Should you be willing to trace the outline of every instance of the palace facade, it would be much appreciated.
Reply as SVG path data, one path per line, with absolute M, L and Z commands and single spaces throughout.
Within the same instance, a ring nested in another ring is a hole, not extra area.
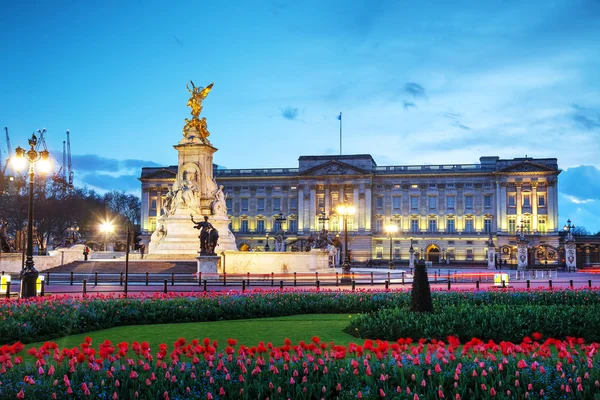
M 559 171 L 556 158 L 517 158 L 481 157 L 479 164 L 378 166 L 371 155 L 353 155 L 300 156 L 297 168 L 239 169 L 222 169 L 215 167 L 213 173 L 218 184 L 225 186 L 230 227 L 236 238 L 238 249 L 260 251 L 274 247 L 273 236 L 280 230 L 285 233 L 286 250 L 302 249 L 324 228 L 330 232 L 339 247 L 344 243 L 344 215 L 338 215 L 337 207 L 343 204 L 355 206 L 355 214 L 347 217 L 348 247 L 355 262 L 374 260 L 389 260 L 390 256 L 397 262 L 408 262 L 411 243 L 417 256 L 428 261 L 461 264 L 486 261 L 488 239 L 492 236 L 500 263 L 516 264 L 516 235 L 521 229 L 529 243 L 529 264 L 560 264 L 557 187 Z M 177 166 L 142 169 L 142 229 L 145 242 L 156 228 L 156 218 L 161 215 L 162 205 L 177 173 Z M 385 232 L 388 225 L 395 225 L 398 231 L 391 235 Z

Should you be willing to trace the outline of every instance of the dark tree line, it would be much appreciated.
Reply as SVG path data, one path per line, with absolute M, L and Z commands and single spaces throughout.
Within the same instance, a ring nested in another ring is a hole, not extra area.
M 128 227 L 134 230 L 139 230 L 141 214 L 141 202 L 137 196 L 114 190 L 103 195 L 86 188 L 74 188 L 69 191 L 63 180 L 39 176 L 35 178 L 34 187 L 34 219 L 33 226 L 38 235 L 33 237 L 37 240 L 40 250 L 44 250 L 47 242 L 60 243 L 69 233 L 71 228 L 78 227 L 78 234 L 84 237 L 92 238 L 98 234 L 100 223 L 104 221 L 112 221 L 115 226 L 122 228 Z M 4 193 L 0 193 L 0 219 L 6 222 L 8 235 L 14 237 L 16 232 L 26 228 L 28 215 L 28 185 L 22 177 L 16 179 Z

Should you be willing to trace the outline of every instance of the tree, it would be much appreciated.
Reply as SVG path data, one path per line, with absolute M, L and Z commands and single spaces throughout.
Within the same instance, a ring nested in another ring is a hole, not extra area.
M 410 310 L 414 312 L 433 312 L 433 306 L 429 281 L 426 267 L 424 262 L 420 262 L 415 266 L 412 286 Z
M 574 235 L 588 235 L 592 234 L 584 227 L 582 226 L 576 226 L 572 228 L 571 229 L 571 233 Z

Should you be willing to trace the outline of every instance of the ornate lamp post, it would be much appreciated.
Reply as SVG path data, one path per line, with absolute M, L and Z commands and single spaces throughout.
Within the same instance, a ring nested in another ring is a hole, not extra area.
M 389 261 L 388 265 L 390 270 L 396 269 L 394 268 L 393 253 L 393 234 L 397 232 L 398 232 L 398 226 L 394 224 L 390 224 L 385 227 L 386 232 L 389 234 L 390 243 L 389 260 Z
M 319 215 L 318 220 L 321 227 L 321 230 L 325 228 L 325 225 L 326 223 L 329 219 L 325 212 L 321 212 Z
M 100 224 L 100 231 L 105 234 L 104 235 L 104 251 L 107 251 L 107 238 L 108 234 L 113 232 L 114 230 L 114 226 L 111 221 L 106 221 Z
M 34 133 L 29 140 L 30 149 L 27 151 L 19 146 L 15 150 L 16 156 L 13 160 L 13 165 L 16 170 L 20 170 L 24 168 L 28 162 L 29 166 L 29 186 L 28 213 L 27 252 L 25 265 L 20 274 L 21 278 L 21 297 L 24 298 L 36 296 L 36 283 L 39 272 L 34 268 L 33 251 L 33 191 L 35 171 L 33 166 L 37 163 L 41 172 L 46 173 L 50 171 L 51 167 L 49 157 L 49 153 L 43 141 L 42 142 L 44 149 L 38 152 L 36 148 L 38 147 L 38 139 Z M 45 133 L 45 129 L 42 131 L 38 130 L 40 136 Z
M 350 271 L 351 265 L 349 257 L 348 246 L 348 240 L 347 223 L 348 217 L 354 215 L 356 211 L 355 207 L 351 205 L 347 205 L 343 204 L 345 205 L 341 205 L 336 209 L 339 215 L 343 216 L 344 220 L 344 262 L 342 265 L 342 271 L 343 275 L 342 278 L 342 282 L 350 282 Z
M 265 252 L 269 252 L 269 233 L 266 233 L 266 244 L 264 248 Z
M 566 225 L 564 225 L 563 230 L 569 234 L 571 233 L 571 230 L 575 228 L 575 226 L 571 224 L 571 220 L 569 218 Z
M 420 257 L 421 261 L 424 261 L 425 259 L 425 257 L 424 253 L 425 249 L 424 248 L 420 248 Z
M 287 218 L 282 215 L 284 214 L 281 213 L 276 216 L 275 221 L 276 222 L 279 229 L 277 230 L 284 230 L 283 225 L 287 220 Z
M 409 256 L 409 267 L 412 269 L 414 266 L 414 254 L 413 241 L 413 237 L 410 237 L 410 241 Z

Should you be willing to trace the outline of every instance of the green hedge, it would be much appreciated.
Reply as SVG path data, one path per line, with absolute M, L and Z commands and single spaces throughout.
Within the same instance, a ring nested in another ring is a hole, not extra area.
M 138 298 L 91 297 L 87 298 L 56 297 L 43 299 L 0 301 L 0 345 L 17 341 L 25 343 L 52 339 L 68 335 L 126 325 L 213 321 L 270 317 L 315 313 L 368 313 L 383 309 L 407 309 L 410 303 L 410 292 L 406 291 L 306 292 L 290 290 L 286 291 L 268 291 L 195 294 L 159 294 L 154 297 Z M 570 290 L 492 291 L 432 292 L 434 311 L 446 307 L 463 305 L 472 310 L 480 306 L 493 304 L 513 307 L 537 305 L 578 305 L 589 307 L 600 304 L 600 290 Z
M 569 336 L 580 337 L 590 341 L 600 341 L 600 305 L 519 305 L 519 306 L 499 304 L 474 307 L 468 304 L 445 307 L 434 311 L 434 313 L 414 313 L 405 308 L 384 309 L 355 318 L 344 331 L 357 337 L 395 341 L 400 338 L 424 338 L 445 340 L 449 335 L 458 336 L 463 342 L 475 337 L 486 340 L 518 342 L 533 332 L 538 332 L 547 337 L 563 339 Z

